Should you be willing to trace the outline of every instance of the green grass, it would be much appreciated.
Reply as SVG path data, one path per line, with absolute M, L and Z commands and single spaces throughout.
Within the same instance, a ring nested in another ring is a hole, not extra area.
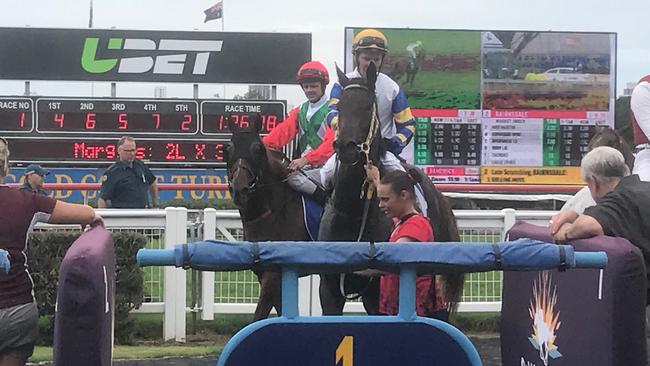
M 222 351 L 224 345 L 187 344 L 183 345 L 173 344 L 168 345 L 159 345 L 115 346 L 113 357 L 115 359 L 142 359 L 153 358 L 176 357 L 197 357 L 217 355 Z M 53 361 L 53 351 L 52 347 L 36 346 L 33 356 L 28 360 L 31 362 Z
M 480 47 L 481 37 L 480 32 L 472 31 L 450 31 L 428 30 L 382 30 L 388 41 L 389 53 L 393 53 L 404 54 L 407 45 L 418 40 L 422 42 L 427 55 L 436 54 L 480 54 Z
M 405 93 L 408 97 L 409 105 L 412 108 L 448 108 L 471 109 L 478 109 L 480 105 L 480 74 L 477 72 L 431 72 L 421 71 L 416 75 L 413 86 L 404 83 L 405 77 L 399 80 Z

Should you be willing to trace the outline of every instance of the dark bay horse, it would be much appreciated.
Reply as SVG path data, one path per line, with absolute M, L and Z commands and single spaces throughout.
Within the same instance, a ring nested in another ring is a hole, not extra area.
M 325 207 L 319 233 L 319 241 L 388 241 L 392 224 L 391 220 L 379 209 L 376 194 L 367 201 L 364 193 L 366 189 L 365 181 L 366 177 L 364 165 L 368 160 L 379 166 L 381 155 L 385 153 L 382 143 L 379 122 L 376 115 L 375 84 L 377 76 L 375 66 L 371 64 L 367 72 L 368 80 L 362 78 L 349 80 L 341 71 L 337 69 L 339 81 L 344 90 L 338 102 L 338 136 L 335 146 L 337 154 L 338 166 L 335 176 L 334 191 L 332 198 Z M 353 274 L 346 275 L 345 286 L 341 286 L 341 276 L 326 274 L 321 276 L 320 297 L 324 315 L 336 315 L 341 314 L 347 298 L 341 293 L 349 291 L 360 294 L 365 308 L 368 314 L 378 314 L 378 277 L 370 277 Z M 440 242 L 460 240 L 455 218 L 447 201 L 420 169 L 416 169 L 422 178 L 422 186 L 428 205 L 428 216 L 431 222 L 436 241 Z M 463 275 L 444 275 L 442 279 L 443 291 L 450 310 L 453 312 L 462 295 Z
M 259 135 L 261 128 L 261 119 L 259 115 L 250 115 L 250 127 L 240 127 L 233 123 L 228 124 L 233 134 L 231 142 L 224 151 L 224 157 L 227 163 L 229 187 L 234 202 L 238 207 L 243 225 L 244 239 L 248 241 L 310 241 L 303 219 L 303 208 L 300 194 L 291 189 L 286 182 L 287 171 L 283 163 L 284 156 L 282 153 L 266 149 Z M 266 319 L 274 306 L 277 312 L 281 314 L 281 276 L 280 272 L 255 271 L 260 285 L 260 294 L 253 320 Z

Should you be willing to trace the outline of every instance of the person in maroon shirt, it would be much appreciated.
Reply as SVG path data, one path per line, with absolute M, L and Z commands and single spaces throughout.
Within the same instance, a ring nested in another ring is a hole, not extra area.
M 416 206 L 415 185 L 419 183 L 419 174 L 415 172 L 393 171 L 389 172 L 379 179 L 379 169 L 373 165 L 366 165 L 367 179 L 376 188 L 379 201 L 379 205 L 394 222 L 393 230 L 389 242 L 434 242 L 434 234 L 429 219 L 418 213 Z M 435 274 L 416 276 L 416 315 L 448 321 L 449 314 L 441 292 L 436 290 Z M 398 311 L 399 275 L 395 274 L 382 274 L 380 281 L 380 313 L 388 315 L 396 315 Z
M 7 141 L 0 137 L 0 248 L 8 252 L 11 266 L 8 274 L 0 274 L 0 366 L 23 366 L 32 354 L 36 338 L 37 329 L 38 311 L 33 292 L 33 283 L 28 270 L 27 249 L 27 239 L 35 224 L 39 222 L 67 224 L 90 224 L 101 219 L 90 206 L 65 203 L 43 195 L 10 187 L 4 184 L 4 180 L 9 170 L 9 146 Z

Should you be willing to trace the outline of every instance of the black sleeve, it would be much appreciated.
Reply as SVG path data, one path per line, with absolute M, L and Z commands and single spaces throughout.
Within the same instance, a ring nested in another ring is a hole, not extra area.
M 617 192 L 611 192 L 599 201 L 596 206 L 589 207 L 585 209 L 584 214 L 593 217 L 601 226 L 605 235 L 615 235 L 620 232 L 619 228 L 624 228 L 627 222 L 626 218 L 633 213 L 628 212 L 631 206 L 625 202 Z
M 115 181 L 114 176 L 115 174 L 109 168 L 102 177 L 102 184 L 100 190 L 100 198 L 106 201 L 112 199 L 114 193 Z
M 148 167 L 146 164 L 142 163 L 142 166 L 144 174 L 145 179 L 147 183 L 147 184 L 151 185 L 152 184 L 156 181 L 156 177 Z

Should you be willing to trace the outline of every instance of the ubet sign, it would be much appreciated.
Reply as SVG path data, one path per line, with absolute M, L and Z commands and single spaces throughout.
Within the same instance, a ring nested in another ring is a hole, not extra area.
M 151 51 L 151 56 L 126 57 L 103 59 L 97 59 L 97 53 L 100 39 L 95 37 L 87 37 L 85 41 L 81 61 L 83 69 L 90 73 L 99 74 L 111 71 L 118 65 L 117 73 L 139 74 L 151 71 L 155 74 L 183 74 L 186 61 L 188 57 L 188 52 L 196 53 L 192 75 L 205 75 L 211 53 L 222 51 L 223 40 L 194 40 L 172 39 L 161 39 L 158 44 L 154 40 L 138 38 L 110 38 L 107 49 L 111 50 L 134 51 Z M 182 53 L 167 54 L 171 52 L 184 52 Z

